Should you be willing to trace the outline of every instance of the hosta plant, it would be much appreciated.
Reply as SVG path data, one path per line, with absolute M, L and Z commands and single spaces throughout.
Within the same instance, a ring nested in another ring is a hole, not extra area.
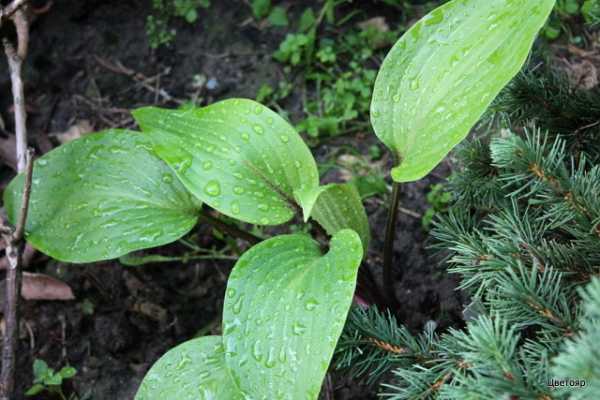
M 353 298 L 358 268 L 369 244 L 369 228 L 365 212 L 355 187 L 344 183 L 320 185 L 316 163 L 305 143 L 289 123 L 268 108 L 250 100 L 230 99 L 197 109 L 167 110 L 149 107 L 133 111 L 141 131 L 112 130 L 93 134 L 62 146 L 38 159 L 34 168 L 30 214 L 26 225 L 27 239 L 34 247 L 56 259 L 78 263 L 117 258 L 133 251 L 163 245 L 181 238 L 196 225 L 201 207 L 209 207 L 239 221 L 260 225 L 283 225 L 296 215 L 316 221 L 331 238 L 328 249 L 304 234 L 282 235 L 262 241 L 243 254 L 235 265 L 228 282 L 223 313 L 222 336 L 196 338 L 169 351 L 149 371 L 138 392 L 136 399 L 316 399 Z M 396 183 L 423 178 L 469 131 L 495 96 L 521 67 L 555 0 L 453 0 L 424 17 L 401 38 L 384 61 L 375 86 L 371 115 L 375 133 L 395 154 L 398 164 L 391 172 Z M 24 178 L 18 175 L 5 191 L 5 207 L 12 222 L 17 218 Z M 390 209 L 395 215 L 398 190 Z M 388 243 L 393 229 L 388 229 Z

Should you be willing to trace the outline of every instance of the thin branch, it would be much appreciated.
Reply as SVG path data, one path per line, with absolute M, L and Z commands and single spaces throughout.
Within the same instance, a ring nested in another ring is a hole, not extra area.
M 24 243 L 22 239 L 27 215 L 31 189 L 31 179 L 33 167 L 33 161 L 32 152 L 28 152 L 26 164 L 25 181 L 17 228 L 9 234 L 10 229 L 7 223 L 3 224 L 4 239 L 7 244 L 5 254 L 8 264 L 6 279 L 5 305 L 4 314 L 6 330 L 3 338 L 2 353 L 2 369 L 0 375 L 0 400 L 6 400 L 13 399 L 16 364 L 16 358 L 19 334 L 19 301 L 20 297 L 23 254 Z
M 577 134 L 584 130 L 600 125 L 600 120 L 578 128 L 572 133 Z
M 326 376 L 323 386 L 322 391 L 324 392 L 326 400 L 335 400 L 335 396 L 333 383 L 332 380 L 331 375 L 329 372 Z
M 18 9 L 14 14 L 12 18 L 16 28 L 18 40 L 17 47 L 17 55 L 22 64 L 28 53 L 29 39 L 29 23 L 27 18 L 23 9 Z
M 121 62 L 117 61 L 114 63 L 98 56 L 94 56 L 99 65 L 112 72 L 125 75 L 131 78 L 147 90 L 155 94 L 155 98 L 160 97 L 166 102 L 172 102 L 178 104 L 183 104 L 185 101 L 181 99 L 171 96 L 166 90 L 162 89 L 158 86 L 158 82 L 162 73 L 160 73 L 154 77 L 150 78 L 123 65 Z M 156 86 L 153 86 L 150 82 L 154 80 L 156 81 Z
M 27 161 L 25 173 L 25 180 L 23 189 L 22 200 L 19 217 L 13 236 L 15 241 L 23 240 L 30 201 L 33 170 L 33 149 L 28 149 L 26 157 L 27 157 Z
M 15 383 L 16 355 L 18 351 L 19 325 L 19 303 L 21 287 L 21 271 L 24 245 L 23 240 L 30 199 L 33 164 L 33 153 L 27 150 L 27 135 L 25 98 L 22 77 L 22 65 L 27 53 L 29 37 L 29 29 L 28 22 L 21 7 L 26 4 L 27 0 L 14 0 L 11 4 L 0 10 L 0 24 L 7 15 L 15 25 L 17 36 L 17 44 L 16 49 L 8 39 L 3 40 L 4 47 L 9 66 L 14 106 L 17 168 L 19 173 L 25 173 L 25 179 L 16 229 L 13 232 L 8 224 L 4 224 L 2 232 L 6 246 L 5 255 L 8 265 L 5 282 L 6 281 L 4 316 L 6 326 L 2 347 L 2 369 L 0 373 L 0 400 L 9 400 L 15 397 Z
M 14 14 L 29 1 L 27 0 L 15 0 L 5 7 L 4 8 L 0 7 L 0 21 L 3 19 L 7 18 L 11 18 L 13 14 Z
M 9 65 L 14 105 L 15 125 L 16 148 L 17 160 L 17 169 L 19 173 L 25 171 L 26 165 L 27 144 L 26 112 L 24 97 L 24 87 L 22 79 L 22 66 L 23 60 L 22 56 L 7 39 L 4 39 L 4 46 Z M 27 24 L 26 20 L 17 19 L 20 24 Z M 18 48 L 22 51 L 28 48 L 19 44 Z
M 417 219 L 420 219 L 424 216 L 423 215 L 415 211 L 402 207 L 398 207 L 398 210 L 402 213 Z

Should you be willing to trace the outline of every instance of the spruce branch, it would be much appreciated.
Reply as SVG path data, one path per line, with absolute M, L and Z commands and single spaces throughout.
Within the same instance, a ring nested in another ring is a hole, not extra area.
M 566 138 L 568 152 L 578 159 L 584 155 L 596 161 L 600 155 L 600 143 L 597 139 L 600 135 L 600 86 L 588 90 L 573 87 L 564 73 L 557 71 L 545 64 L 528 68 L 514 79 L 503 91 L 495 101 L 491 109 L 491 114 L 504 114 L 511 123 L 516 126 L 527 126 L 533 123 L 543 130 L 547 130 L 554 135 L 562 135 Z
M 448 271 L 461 277 L 460 285 L 483 308 L 465 329 L 452 329 L 430 341 L 425 361 L 415 358 L 409 363 L 392 363 L 394 379 L 382 385 L 384 397 L 395 399 L 482 399 L 509 398 L 551 400 L 595 398 L 600 391 L 600 355 L 597 350 L 600 328 L 600 184 L 600 89 L 587 91 L 572 87 L 563 76 L 538 68 L 526 72 L 512 83 L 495 103 L 496 111 L 495 121 L 505 125 L 489 140 L 477 140 L 466 144 L 457 152 L 461 164 L 450 179 L 453 202 L 448 212 L 435 220 L 432 234 L 437 242 L 434 247 L 445 252 Z M 554 390 L 548 383 L 561 378 L 586 379 L 585 391 L 580 387 L 570 387 Z M 355 326 L 356 340 L 364 339 L 375 322 L 365 319 Z M 381 351 L 394 349 L 386 345 L 379 347 Z
M 566 395 L 571 399 L 585 399 L 594 398 L 600 391 L 600 352 L 598 345 L 600 338 L 600 279 L 595 277 L 590 284 L 583 289 L 579 290 L 584 306 L 584 312 L 582 330 L 576 337 L 567 341 L 564 345 L 561 354 L 553 360 L 552 371 L 557 378 L 569 379 L 578 378 L 586 381 L 586 385 L 582 388 L 560 388 L 561 394 Z
M 373 306 L 366 309 L 356 306 L 350 312 L 343 334 L 336 350 L 336 368 L 348 370 L 351 375 L 364 380 L 369 384 L 375 383 L 393 369 L 399 366 L 405 366 L 415 363 L 424 363 L 433 358 L 431 351 L 436 336 L 433 331 L 432 327 L 428 327 L 422 335 L 414 336 L 404 327 L 398 324 L 396 319 L 389 311 L 381 312 Z

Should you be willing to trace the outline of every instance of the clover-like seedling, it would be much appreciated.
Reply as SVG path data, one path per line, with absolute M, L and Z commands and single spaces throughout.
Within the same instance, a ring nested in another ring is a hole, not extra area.
M 33 396 L 45 391 L 58 395 L 61 399 L 66 400 L 67 398 L 63 392 L 62 387 L 63 380 L 69 379 L 75 376 L 77 372 L 76 369 L 70 366 L 66 366 L 57 371 L 49 367 L 45 361 L 40 359 L 34 359 L 33 368 L 34 379 L 33 384 L 25 393 L 26 396 Z

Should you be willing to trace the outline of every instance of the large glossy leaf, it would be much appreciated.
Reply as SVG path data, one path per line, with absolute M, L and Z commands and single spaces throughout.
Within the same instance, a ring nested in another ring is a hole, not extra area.
M 352 230 L 344 230 L 337 233 L 332 239 L 329 253 L 322 255 L 318 244 L 309 237 L 302 235 L 286 235 L 270 239 L 251 248 L 240 258 L 230 276 L 225 299 L 223 321 L 223 337 L 227 364 L 237 385 L 247 397 L 255 400 L 274 399 L 316 399 L 346 317 L 354 292 L 357 272 L 363 252 L 359 236 Z
M 56 259 L 71 262 L 89 262 L 118 257 L 132 251 L 161 245 L 174 241 L 189 231 L 196 223 L 199 204 L 184 188 L 169 167 L 151 152 L 151 144 L 145 136 L 135 132 L 114 130 L 90 135 L 61 146 L 38 159 L 34 165 L 30 206 L 26 229 L 26 238 L 34 247 Z M 5 206 L 10 220 L 13 224 L 18 216 L 24 177 L 20 174 L 10 184 L 4 194 Z
M 136 395 L 134 400 L 239 400 L 243 398 L 239 390 L 235 385 L 225 365 L 224 355 L 221 337 L 217 336 L 209 336 L 191 340 L 177 346 L 166 353 L 155 363 L 146 375 Z
M 210 206 L 229 216 L 246 222 L 263 225 L 273 225 L 283 223 L 291 219 L 297 206 L 305 202 L 301 195 L 295 197 L 295 192 L 303 193 L 318 186 L 318 174 L 315 162 L 308 148 L 294 129 L 281 117 L 266 107 L 251 100 L 230 99 L 200 109 L 168 110 L 149 107 L 134 111 L 134 116 L 141 127 L 155 143 L 155 152 L 172 167 L 185 186 L 197 197 Z
M 403 182 L 420 179 L 433 169 L 468 133 L 497 94 L 522 67 L 538 31 L 543 25 L 554 5 L 555 0 L 454 0 L 438 8 L 416 23 L 395 45 L 385 59 L 376 80 L 371 108 L 371 120 L 377 136 L 398 156 L 400 164 L 391 171 L 394 181 Z
M 370 240 L 370 231 L 368 219 L 359 193 L 353 184 L 331 184 L 324 187 L 324 190 L 319 195 L 311 212 L 311 217 L 317 221 L 327 232 L 328 234 L 333 235 L 343 229 L 351 229 L 358 233 L 362 242 L 363 248 L 366 253 Z

